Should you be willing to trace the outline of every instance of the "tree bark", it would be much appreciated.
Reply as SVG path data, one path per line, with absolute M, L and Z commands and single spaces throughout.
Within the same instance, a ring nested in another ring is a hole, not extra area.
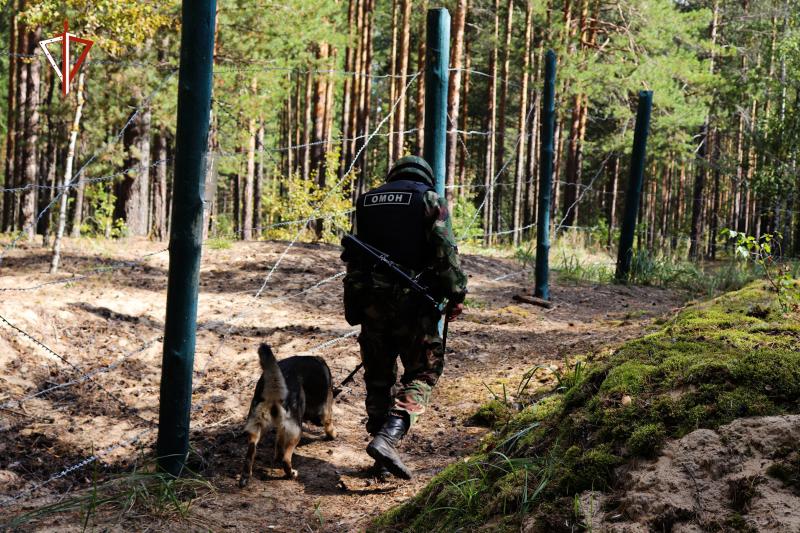
M 124 168 L 129 169 L 123 179 L 118 185 L 116 194 L 117 200 L 115 207 L 115 218 L 122 218 L 125 222 L 129 234 L 135 236 L 147 236 L 149 231 L 148 216 L 150 150 L 150 133 L 151 109 L 147 107 L 140 110 L 123 134 L 123 141 L 127 156 L 124 162 Z M 79 223 L 77 215 L 75 221 Z
M 425 87 L 424 76 L 418 76 L 416 83 L 416 88 L 415 103 L 416 111 L 415 115 L 416 121 L 415 127 L 416 131 L 416 154 L 422 156 L 424 149 L 424 132 L 425 110 L 424 102 L 425 100 Z M 421 20 L 419 29 L 417 57 L 417 72 L 425 72 L 426 40 L 426 26 L 425 17 L 420 17 Z M 427 13 L 427 1 L 424 1 L 422 12 Z
M 261 228 L 262 219 L 261 214 L 262 207 L 261 203 L 264 187 L 264 140 L 265 133 L 263 120 L 259 119 L 258 124 L 258 129 L 256 139 L 256 152 L 257 156 L 256 163 L 256 177 L 254 195 L 253 224 L 255 233 L 254 237 L 258 238 L 258 235 L 262 233 Z
M 58 271 L 62 241 L 63 236 L 66 223 L 67 207 L 67 202 L 69 195 L 67 187 L 71 185 L 73 180 L 73 166 L 75 154 L 75 149 L 79 132 L 83 106 L 84 102 L 83 92 L 84 84 L 84 74 L 81 70 L 78 75 L 78 82 L 76 92 L 77 105 L 70 132 L 70 136 L 62 185 L 64 187 L 61 192 L 58 221 L 53 250 L 50 269 L 51 275 Z
M 466 38 L 466 26 L 465 29 L 465 41 L 463 95 L 461 99 L 462 105 L 459 117 L 459 128 L 466 132 L 468 128 L 469 96 L 471 85 L 471 47 L 470 40 Z M 469 155 L 465 143 L 458 143 L 457 146 L 459 154 L 456 184 L 458 185 L 458 195 L 460 199 L 466 199 L 471 192 L 467 180 L 467 162 Z M 466 7 L 466 11 L 469 12 L 469 3 L 467 0 Z
M 16 101 L 16 73 L 19 60 L 16 56 L 17 48 L 16 49 L 17 18 L 13 8 L 10 12 L 9 35 L 9 56 L 7 98 L 7 114 L 6 149 L 5 184 L 7 188 L 15 186 L 15 151 L 16 131 L 15 127 Z M 3 199 L 2 224 L 0 230 L 7 232 L 13 230 L 15 194 L 11 192 L 4 192 Z
M 322 167 L 324 162 L 325 146 L 322 144 L 325 140 L 325 131 L 327 116 L 326 117 L 328 85 L 327 76 L 320 73 L 314 78 L 313 101 L 313 115 L 312 119 L 313 129 L 313 134 L 311 152 L 311 171 L 315 177 L 317 183 L 319 183 Z M 326 62 L 329 56 L 329 44 L 324 42 L 319 44 L 316 55 L 318 64 L 322 65 Z
M 408 81 L 407 77 L 408 73 L 410 46 L 410 22 L 412 10 L 412 0 L 401 0 L 403 15 L 403 20 L 399 53 L 399 62 L 397 75 L 398 85 L 397 98 L 400 98 L 399 104 L 396 110 L 396 133 L 393 138 L 395 147 L 393 151 L 396 158 L 402 157 L 405 150 L 404 144 L 406 123 L 407 95 L 402 92 Z
M 312 102 L 314 90 L 314 82 L 313 69 L 309 67 L 306 77 L 303 127 L 302 168 L 302 179 L 305 181 L 309 180 L 312 162 L 312 146 L 310 146 L 312 135 Z
M 154 237 L 161 241 L 167 240 L 167 171 L 168 167 L 167 158 L 167 144 L 168 144 L 166 127 L 161 126 L 158 130 L 155 136 L 155 157 L 158 163 L 155 167 L 154 172 L 154 198 L 153 221 L 153 231 Z
M 518 128 L 519 142 L 516 163 L 512 208 L 513 215 L 512 219 L 513 243 L 516 247 L 520 243 L 523 212 L 523 196 L 525 177 L 525 169 L 527 141 L 528 88 L 532 31 L 532 0 L 528 0 L 526 4 L 523 60 L 522 65 L 522 78 L 520 92 L 520 106 L 518 118 Z
M 446 183 L 446 196 L 449 206 L 453 203 L 456 169 L 456 164 L 458 152 L 458 131 L 461 89 L 462 62 L 464 39 L 464 33 L 467 5 L 467 0 L 459 0 L 455 17 L 452 22 L 454 39 L 454 43 L 451 53 L 450 65 L 453 71 L 450 77 L 448 91 L 448 133 Z
M 392 18 L 391 27 L 391 36 L 390 63 L 389 72 L 390 76 L 389 81 L 390 89 L 389 100 L 391 106 L 396 99 L 398 92 L 397 63 L 398 27 L 399 5 L 399 0 L 392 0 L 391 9 Z M 394 134 L 396 130 L 395 124 L 397 119 L 396 115 L 392 115 L 388 120 L 389 133 L 387 145 L 388 155 L 388 167 L 391 167 L 397 157 L 395 149 Z
M 494 36 L 490 58 L 490 82 L 488 102 L 486 131 L 488 131 L 486 146 L 484 182 L 484 211 L 483 215 L 484 233 L 484 245 L 492 244 L 493 223 L 494 178 L 495 166 L 496 124 L 497 76 L 498 47 L 499 35 L 499 22 L 500 0 L 494 0 Z
M 499 134 L 497 140 L 497 149 L 495 168 L 502 169 L 505 163 L 506 125 L 507 121 L 508 93 L 510 66 L 511 41 L 514 5 L 514 0 L 508 0 L 506 18 L 505 37 L 502 68 L 502 82 L 499 115 Z M 496 232 L 502 230 L 502 216 L 503 198 L 504 194 L 502 180 L 499 176 L 496 182 L 499 185 L 494 194 L 494 209 L 495 207 L 494 226 Z
M 350 121 L 352 101 L 352 95 L 354 83 L 354 76 L 348 73 L 344 78 L 340 134 L 343 138 L 340 157 L 338 173 L 340 181 L 344 176 L 345 168 L 349 160 L 348 158 L 350 142 L 347 140 L 350 134 L 351 123 Z M 356 51 L 352 43 L 356 37 L 354 25 L 356 20 L 356 0 L 349 0 L 348 7 L 348 43 L 345 52 L 345 70 L 349 73 L 355 70 L 354 60 Z
M 15 145 L 14 183 L 17 187 L 22 185 L 25 179 L 24 174 L 26 166 L 25 155 L 25 127 L 27 103 L 27 83 L 28 75 L 27 60 L 17 59 L 16 64 L 16 70 L 17 84 L 15 88 L 15 96 L 17 108 L 15 115 L 15 122 L 14 129 L 16 138 Z M 20 22 L 17 33 L 17 50 L 23 53 L 28 49 L 29 33 L 26 26 Z M 18 228 L 21 221 L 21 204 L 19 196 L 13 195 L 12 204 L 12 229 Z M 25 1 L 20 1 L 20 10 L 24 9 Z
M 34 240 L 36 233 L 36 210 L 38 191 L 38 146 L 40 91 L 40 63 L 36 58 L 27 64 L 27 94 L 25 114 L 25 135 L 24 158 L 25 162 L 24 177 L 24 185 L 32 188 L 23 193 L 20 199 L 22 211 L 21 226 L 26 233 L 30 243 Z M 42 31 L 38 30 L 29 34 L 28 41 L 28 54 L 34 55 Z

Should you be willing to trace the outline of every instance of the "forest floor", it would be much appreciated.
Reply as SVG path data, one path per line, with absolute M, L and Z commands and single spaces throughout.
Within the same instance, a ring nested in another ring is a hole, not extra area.
M 377 514 L 408 499 L 447 464 L 469 456 L 487 429 L 470 425 L 470 416 L 494 394 L 515 390 L 523 374 L 535 365 L 563 366 L 565 358 L 596 351 L 642 334 L 689 299 L 685 293 L 650 287 L 560 283 L 556 274 L 552 287 L 553 309 L 513 302 L 512 297 L 531 285 L 520 263 L 509 258 L 464 254 L 463 265 L 470 277 L 470 294 L 465 314 L 450 326 L 445 373 L 434 393 L 431 410 L 403 443 L 402 450 L 416 476 L 412 481 L 377 482 L 369 477 L 362 373 L 334 402 L 338 439 L 325 442 L 321 431 L 311 426 L 295 454 L 296 481 L 283 480 L 271 464 L 272 436 L 262 440 L 252 480 L 245 490 L 236 485 L 245 449 L 240 434 L 259 372 L 256 349 L 259 342 L 269 342 L 279 358 L 301 353 L 353 331 L 342 318 L 340 278 L 311 289 L 312 285 L 343 270 L 336 245 L 295 244 L 265 284 L 267 274 L 286 248 L 286 242 L 234 243 L 231 247 L 205 248 L 202 265 L 191 438 L 193 467 L 215 488 L 201 491 L 187 515 L 176 522 L 174 513 L 152 513 L 136 508 L 121 513 L 121 502 L 92 503 L 90 515 L 68 502 L 107 476 L 129 472 L 144 461 L 154 442 L 159 384 L 168 259 L 163 244 L 134 239 L 115 243 L 82 239 L 67 241 L 61 274 L 48 276 L 49 254 L 42 247 L 22 246 L 9 252 L 0 267 L 0 315 L 68 361 L 64 362 L 5 323 L 0 324 L 0 526 L 29 511 L 24 530 L 79 530 L 88 525 L 109 530 L 211 529 L 217 531 L 351 531 L 361 529 Z M 354 335 L 316 351 L 327 360 L 337 384 L 357 365 L 360 356 Z M 97 462 L 50 480 L 94 452 L 100 456 Z M 79 381 L 33 397 L 28 396 L 69 381 Z M 57 513 L 54 503 L 68 509 Z M 95 370 L 90 380 L 80 377 Z M 252 297 L 264 285 L 260 298 Z

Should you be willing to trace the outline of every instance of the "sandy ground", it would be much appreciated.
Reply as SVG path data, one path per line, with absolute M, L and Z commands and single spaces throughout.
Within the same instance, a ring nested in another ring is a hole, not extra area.
M 709 429 L 699 429 L 680 439 L 668 441 L 658 458 L 631 465 L 621 478 L 618 489 L 613 495 L 586 493 L 581 499 L 587 522 L 591 520 L 592 530 L 612 533 L 646 533 L 650 531 L 671 531 L 675 533 L 692 533 L 706 531 L 800 532 L 800 498 L 795 489 L 770 475 L 770 468 L 797 449 L 797 443 L 800 438 L 800 415 L 740 418 L 714 431 Z M 788 472 L 796 476 L 795 466 L 790 466 Z
M 511 297 L 530 285 L 514 260 L 470 255 L 462 260 L 470 276 L 470 306 L 461 319 L 450 326 L 446 371 L 434 394 L 432 410 L 404 441 L 403 451 L 416 476 L 412 482 L 376 482 L 364 472 L 372 463 L 364 451 L 367 442 L 361 374 L 337 399 L 334 410 L 339 436 L 335 441 L 324 441 L 320 430 L 310 427 L 295 455 L 298 481 L 282 480 L 271 464 L 271 436 L 262 442 L 252 482 L 244 491 L 237 488 L 237 478 L 244 452 L 240 432 L 258 374 L 256 347 L 260 341 L 270 342 L 279 358 L 311 350 L 352 331 L 341 315 L 341 281 L 337 278 L 312 289 L 315 284 L 342 271 L 336 246 L 296 244 L 265 284 L 266 275 L 288 245 L 283 242 L 238 243 L 228 249 L 205 249 L 203 257 L 192 425 L 193 466 L 215 485 L 216 493 L 195 503 L 193 517 L 212 530 L 265 531 L 351 531 L 361 529 L 377 514 L 409 498 L 446 465 L 470 454 L 485 430 L 468 425 L 470 415 L 495 392 L 515 389 L 522 373 L 537 364 L 563 365 L 564 358 L 612 345 L 642 333 L 654 320 L 681 305 L 682 295 L 655 288 L 559 284 L 556 276 L 552 310 L 514 302 Z M 38 340 L 52 353 L 0 320 L 0 524 L 20 512 L 63 499 L 110 473 L 127 471 L 150 449 L 155 439 L 161 352 L 168 258 L 163 244 L 137 240 L 109 243 L 80 240 L 67 243 L 62 274 L 47 275 L 49 256 L 41 247 L 21 247 L 9 253 L 0 268 L 0 290 L 0 306 L 0 316 Z M 353 335 L 315 351 L 326 359 L 338 384 L 359 361 L 357 342 Z M 100 525 L 130 529 L 173 529 L 144 516 L 129 516 L 121 523 L 100 521 Z M 44 519 L 39 528 L 80 527 L 78 514 Z M 89 466 L 65 473 L 64 469 L 95 453 L 100 457 Z

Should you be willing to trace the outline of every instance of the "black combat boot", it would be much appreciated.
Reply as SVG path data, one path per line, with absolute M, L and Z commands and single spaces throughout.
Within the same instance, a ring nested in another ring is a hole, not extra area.
M 370 476 L 382 482 L 386 480 L 391 474 L 387 468 L 383 466 L 384 465 L 376 460 L 372 467 L 368 471 Z
M 394 415 L 390 415 L 383 426 L 378 432 L 367 448 L 367 452 L 375 461 L 383 466 L 391 473 L 400 478 L 408 480 L 412 477 L 411 471 L 404 465 L 397 449 L 401 439 L 405 435 L 409 428 L 409 420 L 405 417 Z

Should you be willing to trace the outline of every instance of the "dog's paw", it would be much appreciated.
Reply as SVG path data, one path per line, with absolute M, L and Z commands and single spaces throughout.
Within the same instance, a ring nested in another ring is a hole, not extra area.
M 326 433 L 326 440 L 332 440 L 336 439 L 337 435 L 337 434 L 336 430 L 332 430 Z
M 245 475 L 241 475 L 240 479 L 238 484 L 240 488 L 245 488 L 249 481 L 249 476 Z
M 291 471 L 287 473 L 286 472 L 285 479 L 289 479 L 294 480 L 298 478 L 298 471 L 294 469 L 291 469 Z

